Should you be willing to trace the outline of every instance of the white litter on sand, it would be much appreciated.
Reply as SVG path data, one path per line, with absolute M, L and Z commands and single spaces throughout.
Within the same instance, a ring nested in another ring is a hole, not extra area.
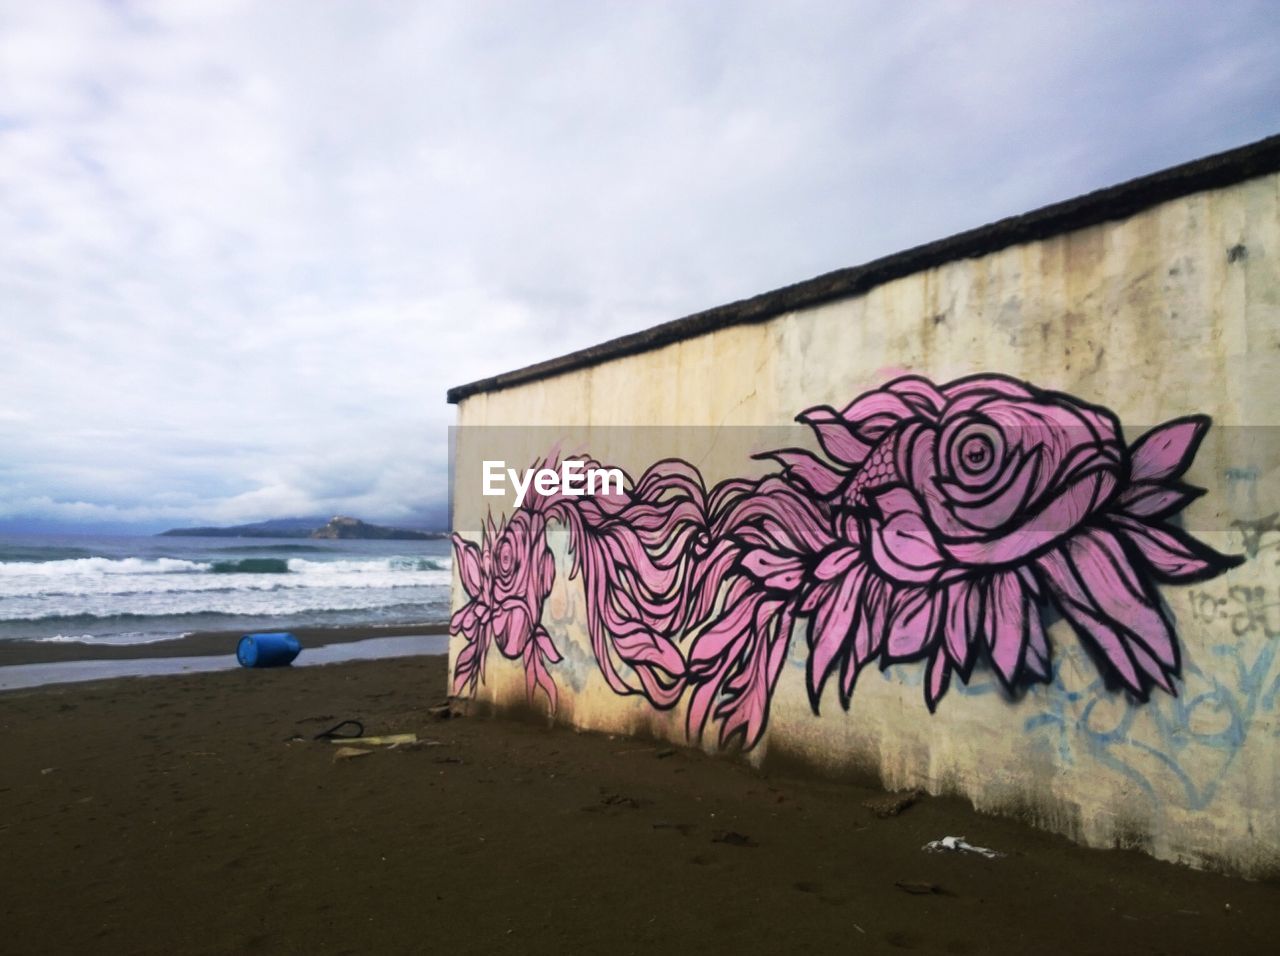
M 943 838 L 928 843 L 922 848 L 928 852 L 958 852 L 979 854 L 989 859 L 997 859 L 1006 855 L 993 849 L 977 846 L 967 843 L 963 837 L 947 836 Z

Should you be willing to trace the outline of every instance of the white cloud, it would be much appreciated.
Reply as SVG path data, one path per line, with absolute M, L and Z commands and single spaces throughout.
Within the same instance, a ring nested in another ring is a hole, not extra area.
M 1272 133 L 1280 116 L 1279 27 L 1262 4 L 1137 4 L 847 3 L 386 3 L 0 3 L 0 325 L 6 357 L 0 384 L 0 514 L 108 521 L 254 520 L 294 512 L 413 519 L 444 497 L 445 388 L 904 247 Z

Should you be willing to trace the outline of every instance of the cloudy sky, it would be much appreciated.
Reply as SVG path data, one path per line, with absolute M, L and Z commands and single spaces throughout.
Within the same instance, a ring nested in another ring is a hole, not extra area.
M 433 519 L 445 498 L 446 388 L 1280 132 L 1280 18 L 1268 3 L 868 2 L 424 2 L 0 0 L 0 528 L 157 528 L 339 512 L 408 525 Z

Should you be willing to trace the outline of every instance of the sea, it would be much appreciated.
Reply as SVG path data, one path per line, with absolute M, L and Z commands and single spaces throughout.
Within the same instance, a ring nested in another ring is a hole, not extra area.
M 9 534 L 0 536 L 0 640 L 28 640 L 115 645 L 140 644 L 175 639 L 197 631 L 289 630 L 305 627 L 380 627 L 447 622 L 451 573 L 450 545 L 447 540 L 409 541 L 196 537 Z

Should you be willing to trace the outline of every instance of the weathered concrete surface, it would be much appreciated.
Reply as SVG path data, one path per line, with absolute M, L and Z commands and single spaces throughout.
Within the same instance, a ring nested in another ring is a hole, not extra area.
M 1139 847 L 1157 856 L 1257 876 L 1280 872 L 1280 528 L 1264 520 L 1280 508 L 1276 426 L 1280 421 L 1280 176 L 1272 174 L 1163 203 L 1124 219 L 945 264 L 888 282 L 859 295 L 498 391 L 475 393 L 460 401 L 454 528 L 471 538 L 492 498 L 478 499 L 479 426 L 547 426 L 501 434 L 507 460 L 518 467 L 547 453 L 553 434 L 565 451 L 589 450 L 597 459 L 638 471 L 656 459 L 677 454 L 699 463 L 708 482 L 753 472 L 751 426 L 785 426 L 799 410 L 824 402 L 841 408 L 855 396 L 907 371 L 942 382 L 977 372 L 1001 372 L 1108 406 L 1120 416 L 1130 442 L 1148 427 L 1181 415 L 1206 412 L 1215 424 L 1185 480 L 1209 490 L 1184 512 L 1186 528 L 1221 551 L 1250 554 L 1246 564 L 1205 584 L 1161 589 L 1177 623 L 1184 674 L 1176 699 L 1158 692 L 1143 706 L 1105 689 L 1069 627 L 1060 620 L 1048 630 L 1057 666 L 1055 679 L 1011 701 L 982 670 L 929 713 L 920 698 L 923 664 L 905 664 L 863 676 L 848 714 L 829 693 L 815 719 L 804 689 L 804 639 L 797 633 L 776 693 L 766 735 L 750 759 L 785 753 L 832 773 L 875 774 L 886 786 L 962 794 L 983 810 L 1017 814 L 1090 845 Z M 579 581 L 569 581 L 564 533 L 552 532 L 558 575 L 542 621 L 566 655 L 555 670 L 562 689 L 558 718 L 576 725 L 683 740 L 683 715 L 612 693 L 594 668 Z M 480 695 L 499 703 L 526 699 L 522 670 L 494 654 Z M 703 426 L 638 440 L 625 426 Z

